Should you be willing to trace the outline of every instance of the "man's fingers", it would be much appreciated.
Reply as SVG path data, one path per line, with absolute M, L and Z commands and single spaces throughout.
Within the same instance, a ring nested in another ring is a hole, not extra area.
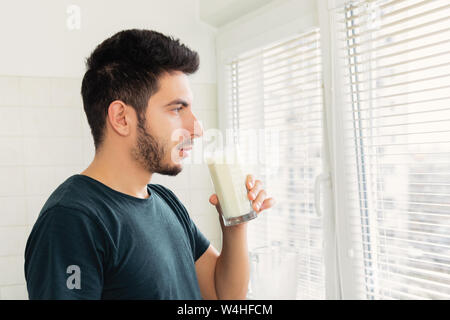
M 255 200 L 262 188 L 262 182 L 260 180 L 256 180 L 254 184 L 254 187 L 249 190 L 248 196 L 250 200 Z
M 218 203 L 218 198 L 216 194 L 214 194 L 210 196 L 209 201 L 212 205 L 216 206 Z
M 255 179 L 253 175 L 252 174 L 248 174 L 246 178 L 246 186 L 248 190 L 252 189 L 253 188 L 255 183 Z
M 222 210 L 220 205 L 219 200 L 216 194 L 214 194 L 210 196 L 209 201 L 211 204 L 215 206 L 219 214 L 222 214 Z
M 265 199 L 262 204 L 260 210 L 263 210 L 268 209 L 274 206 L 275 204 L 275 199 L 271 197 L 266 199 Z
M 263 190 L 259 192 L 256 198 L 253 202 L 252 205 L 255 211 L 259 212 L 263 203 L 267 197 L 265 190 Z

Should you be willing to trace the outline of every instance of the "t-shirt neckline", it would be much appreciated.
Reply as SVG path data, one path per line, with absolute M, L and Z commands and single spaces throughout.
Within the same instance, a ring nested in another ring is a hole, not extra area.
M 154 196 L 148 184 L 147 185 L 147 191 L 149 195 L 149 197 L 144 199 L 135 197 L 116 190 L 93 178 L 86 175 L 80 174 L 76 174 L 73 176 L 78 177 L 80 177 L 86 180 L 90 181 L 107 190 L 121 197 L 123 197 L 136 202 L 145 203 L 149 203 L 153 200 Z

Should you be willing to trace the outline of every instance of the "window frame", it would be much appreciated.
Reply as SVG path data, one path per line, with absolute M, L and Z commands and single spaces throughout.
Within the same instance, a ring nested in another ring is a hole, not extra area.
M 316 16 L 305 22 L 302 17 L 269 31 L 265 31 L 253 37 L 249 37 L 249 41 L 242 41 L 237 45 L 230 47 L 218 46 L 217 54 L 218 76 L 218 106 L 227 106 L 225 70 L 225 65 L 235 56 L 253 48 L 260 47 L 293 35 L 297 33 L 306 32 L 308 28 L 320 27 L 321 39 L 323 95 L 323 160 L 323 175 L 330 174 L 330 184 L 322 183 L 322 201 L 325 278 L 325 299 L 366 299 L 365 294 L 361 295 L 361 284 L 354 275 L 358 272 L 363 271 L 358 268 L 353 257 L 354 253 L 351 235 L 351 220 L 347 206 L 349 194 L 345 176 L 346 168 L 345 155 L 344 118 L 343 114 L 345 106 L 344 99 L 345 95 L 342 81 L 345 77 L 343 73 L 344 68 L 337 52 L 338 48 L 334 33 L 337 23 L 333 10 L 341 7 L 349 0 L 317 0 Z M 218 107 L 219 129 L 225 132 L 228 109 L 224 107 Z
M 250 50 L 292 37 L 300 33 L 306 32 L 312 28 L 319 27 L 321 35 L 321 50 L 323 67 L 322 82 L 323 98 L 324 102 L 323 111 L 322 167 L 322 176 L 331 176 L 331 164 L 330 139 L 333 135 L 329 129 L 330 121 L 328 114 L 331 104 L 330 98 L 331 70 L 329 70 L 330 62 L 330 48 L 328 37 L 323 37 L 324 33 L 322 24 L 327 20 L 320 19 L 322 0 L 318 0 L 319 7 L 316 7 L 314 12 L 309 13 L 316 15 L 309 19 L 299 18 L 262 33 L 257 36 L 249 37 L 247 41 L 242 41 L 238 45 L 228 46 L 217 45 L 217 92 L 218 106 L 224 106 L 218 108 L 219 129 L 225 137 L 229 112 L 228 107 L 229 103 L 227 94 L 226 66 L 237 56 Z M 338 256 L 337 235 L 335 231 L 335 218 L 334 210 L 335 206 L 333 192 L 333 177 L 330 182 L 325 179 L 320 185 L 322 192 L 321 206 L 324 248 L 325 290 L 325 299 L 330 300 L 342 299 L 338 262 Z
M 345 95 L 342 81 L 346 78 L 342 57 L 339 53 L 339 45 L 334 34 L 338 27 L 337 18 L 333 11 L 341 8 L 350 0 L 318 0 L 319 4 L 318 8 L 321 30 L 321 38 L 327 42 L 322 45 L 323 50 L 328 46 L 328 52 L 324 51 L 323 56 L 324 69 L 328 69 L 328 73 L 324 71 L 325 92 L 326 104 L 326 113 L 331 118 L 327 127 L 331 135 L 327 137 L 330 144 L 330 162 L 332 167 L 333 201 L 335 208 L 334 212 L 336 233 L 338 268 L 338 273 L 341 299 L 367 299 L 364 289 L 364 285 L 355 274 L 360 273 L 364 277 L 365 270 L 358 268 L 357 262 L 365 262 L 352 259 L 354 254 L 351 227 L 352 220 L 347 209 L 349 193 L 345 175 L 346 170 L 345 155 L 344 119 L 343 115 L 346 104 L 344 100 Z
M 329 157 L 332 186 L 331 201 L 333 205 L 332 216 L 334 220 L 336 251 L 336 283 L 334 287 L 338 289 L 336 296 L 343 300 L 355 300 L 364 299 L 360 294 L 359 287 L 354 275 L 358 272 L 354 263 L 351 234 L 350 218 L 348 214 L 347 204 L 348 190 L 346 184 L 345 146 L 343 109 L 345 105 L 343 88 L 340 84 L 344 76 L 342 72 L 344 68 L 337 52 L 338 46 L 335 41 L 334 32 L 336 25 L 335 16 L 331 14 L 332 10 L 341 7 L 348 0 L 318 0 L 318 13 L 320 21 L 321 37 L 325 43 L 322 43 L 324 71 L 324 83 L 325 113 L 328 119 L 326 127 L 328 131 L 327 141 L 329 145 Z

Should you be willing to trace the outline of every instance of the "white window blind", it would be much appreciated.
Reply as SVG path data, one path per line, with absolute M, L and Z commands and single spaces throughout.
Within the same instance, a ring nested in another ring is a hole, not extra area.
M 345 117 L 345 145 L 343 149 L 346 165 L 347 213 L 350 219 L 352 247 L 349 253 L 359 273 L 354 276 L 361 299 L 450 299 L 450 293 L 450 4 L 448 0 L 384 0 L 380 1 L 352 1 L 334 13 L 339 58 L 345 67 L 342 74 L 344 103 L 340 107 Z
M 322 121 L 323 102 L 322 97 L 321 61 L 319 30 L 314 29 L 286 40 L 235 57 L 227 66 L 228 91 L 227 95 L 229 111 L 228 127 L 233 129 L 236 141 L 241 146 L 241 154 L 248 160 L 249 170 L 262 180 L 265 188 L 277 201 L 276 206 L 249 223 L 248 230 L 249 249 L 252 263 L 251 278 L 251 297 L 257 298 L 318 299 L 325 299 L 322 221 L 316 214 L 314 206 L 314 180 L 321 173 Z

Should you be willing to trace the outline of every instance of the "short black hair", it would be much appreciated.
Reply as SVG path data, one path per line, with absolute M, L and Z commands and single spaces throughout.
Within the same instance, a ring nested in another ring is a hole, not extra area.
M 158 79 L 163 73 L 168 72 L 180 71 L 186 74 L 191 74 L 196 72 L 199 66 L 199 57 L 197 53 L 175 39 L 158 32 L 149 30 L 131 29 L 118 32 L 98 45 L 86 61 L 86 72 L 82 81 L 81 92 L 84 108 L 94 141 L 96 151 L 103 141 L 108 107 L 115 100 L 120 100 L 134 108 L 141 123 L 144 118 L 148 101 L 152 95 L 158 91 Z

